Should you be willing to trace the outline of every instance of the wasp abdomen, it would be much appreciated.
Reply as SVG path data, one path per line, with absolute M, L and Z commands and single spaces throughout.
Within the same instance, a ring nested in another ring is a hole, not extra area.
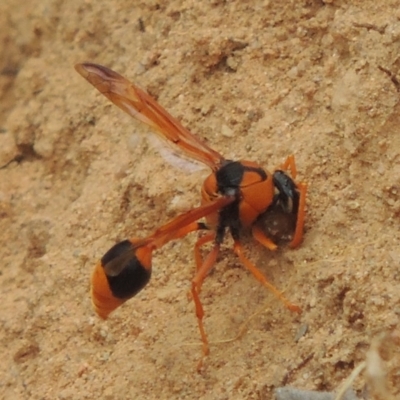
M 92 286 L 91 290 L 92 298 L 92 302 L 98 315 L 105 319 L 116 308 L 129 299 L 135 296 L 138 292 L 144 288 L 149 281 L 151 276 L 151 249 L 143 243 L 127 240 L 125 240 L 116 244 L 105 254 L 97 265 L 92 276 Z

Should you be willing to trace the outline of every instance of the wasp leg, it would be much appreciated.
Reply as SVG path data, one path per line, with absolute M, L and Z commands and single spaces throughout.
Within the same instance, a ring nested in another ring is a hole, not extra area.
M 203 263 L 203 260 L 200 253 L 200 248 L 205 244 L 215 239 L 215 232 L 213 231 L 198 239 L 195 245 L 194 249 L 196 265 L 196 271 L 199 271 Z
M 300 307 L 292 303 L 278 290 L 270 283 L 268 281 L 265 277 L 257 268 L 257 267 L 246 258 L 243 253 L 243 248 L 239 241 L 235 240 L 234 245 L 234 251 L 235 253 L 243 264 L 253 275 L 258 281 L 275 295 L 278 299 L 282 301 L 286 308 L 287 308 L 291 311 L 295 312 L 300 313 L 302 312 Z
M 272 251 L 276 250 L 278 246 L 271 240 L 267 237 L 260 227 L 256 225 L 252 225 L 252 234 L 254 238 L 255 239 L 261 244 L 268 249 Z
M 295 158 L 294 155 L 289 155 L 291 156 L 288 156 L 284 163 L 279 168 L 285 171 L 286 171 L 290 170 L 292 178 L 295 179 L 297 175 L 297 170 L 295 162 Z
M 200 332 L 201 337 L 203 344 L 203 357 L 209 354 L 209 348 L 207 336 L 204 327 L 203 323 L 204 313 L 203 307 L 200 299 L 199 294 L 202 284 L 205 278 L 215 263 L 220 249 L 220 244 L 216 243 L 210 253 L 208 254 L 200 268 L 198 270 L 195 277 L 192 281 L 192 286 L 191 291 L 195 306 L 196 315 Z M 199 367 L 201 366 L 201 360 Z
M 201 268 L 203 264 L 203 260 L 201 255 L 200 252 L 200 248 L 205 244 L 215 239 L 215 232 L 213 231 L 198 239 L 194 247 L 194 251 L 196 266 L 196 272 L 198 272 Z M 193 298 L 191 289 L 190 291 L 189 289 L 188 296 L 189 301 Z M 200 285 L 197 289 L 199 295 L 201 290 L 201 286 Z
M 299 204 L 297 214 L 296 226 L 292 241 L 290 242 L 289 246 L 293 248 L 299 246 L 302 241 L 303 237 L 304 224 L 305 220 L 305 206 L 306 200 L 307 184 L 303 182 L 297 184 L 297 188 L 299 192 Z

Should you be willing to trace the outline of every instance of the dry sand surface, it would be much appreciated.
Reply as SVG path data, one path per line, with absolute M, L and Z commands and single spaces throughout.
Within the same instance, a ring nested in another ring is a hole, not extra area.
M 375 1 L 231 1 L 227 0 L 117 1 L 112 2 L 35 0 L 31 2 L 3 0 L 0 5 L 0 281 L 1 291 L 0 336 L 1 342 L 0 399 L 273 399 L 275 388 L 287 385 L 310 390 L 334 390 L 364 358 L 372 340 L 381 333 L 399 330 L 400 286 L 400 97 L 396 76 L 400 76 L 400 1 Z M 196 235 L 169 244 L 154 256 L 152 280 L 146 289 L 103 322 L 94 315 L 89 298 L 89 279 L 94 264 L 117 240 L 151 233 L 156 227 L 199 203 L 199 190 L 208 170 L 189 172 L 186 165 L 177 169 L 145 139 L 147 129 L 113 106 L 74 71 L 75 62 L 95 61 L 113 68 L 152 94 L 168 110 L 226 158 L 255 160 L 271 171 L 290 154 L 295 154 L 300 179 L 309 182 L 305 236 L 302 246 L 295 250 L 282 246 L 274 254 L 249 240 L 245 249 L 263 273 L 295 303 L 304 308 L 301 317 L 289 312 L 243 268 L 231 250 L 231 239 L 227 240 L 215 268 L 203 285 L 202 294 L 211 351 L 200 373 L 195 371 L 202 352 L 193 304 L 187 295 L 194 272 L 193 247 Z M 400 351 L 395 345 L 383 353 L 388 388 L 395 398 L 400 398 Z M 360 375 L 353 386 L 360 397 L 368 398 L 365 377 Z

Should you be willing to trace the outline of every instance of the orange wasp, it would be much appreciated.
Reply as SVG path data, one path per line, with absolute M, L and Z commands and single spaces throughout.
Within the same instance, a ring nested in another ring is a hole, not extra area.
M 117 243 L 103 256 L 94 269 L 91 281 L 91 295 L 94 308 L 97 314 L 104 319 L 115 309 L 143 289 L 150 279 L 152 267 L 152 253 L 168 242 L 185 236 L 191 232 L 203 230 L 209 231 L 195 243 L 196 273 L 191 285 L 191 292 L 195 305 L 197 319 L 203 345 L 203 355 L 209 354 L 209 346 L 203 323 L 204 311 L 199 295 L 203 281 L 216 262 L 219 251 L 228 230 L 234 241 L 233 250 L 240 260 L 259 282 L 271 291 L 289 310 L 300 313 L 301 308 L 292 303 L 270 283 L 251 261 L 245 257 L 240 238 L 244 229 L 249 229 L 256 240 L 271 251 L 278 247 L 264 232 L 262 218 L 272 211 L 288 216 L 294 220 L 293 233 L 290 246 L 295 247 L 302 242 L 305 213 L 306 183 L 295 183 L 296 173 L 294 156 L 290 156 L 282 166 L 271 174 L 255 162 L 228 160 L 192 134 L 145 92 L 117 73 L 103 66 L 91 63 L 84 63 L 75 65 L 77 72 L 117 106 L 135 118 L 151 127 L 159 135 L 177 146 L 190 157 L 210 167 L 211 173 L 204 181 L 201 192 L 202 201 L 201 205 L 181 215 L 159 228 L 147 238 L 133 238 Z M 202 246 L 209 242 L 213 242 L 212 249 L 203 260 L 200 250 Z M 207 222 L 198 222 L 204 217 Z

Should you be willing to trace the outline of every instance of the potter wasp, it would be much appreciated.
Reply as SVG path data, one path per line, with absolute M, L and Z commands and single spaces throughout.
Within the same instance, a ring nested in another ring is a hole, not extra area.
M 266 233 L 265 216 L 279 214 L 292 220 L 290 247 L 297 247 L 302 242 L 305 213 L 306 183 L 296 183 L 296 170 L 294 156 L 291 156 L 272 174 L 253 161 L 235 161 L 226 159 L 191 133 L 176 119 L 166 111 L 147 93 L 117 73 L 103 66 L 91 63 L 84 63 L 75 65 L 76 71 L 112 102 L 131 116 L 147 125 L 160 136 L 176 146 L 188 156 L 206 165 L 211 169 L 211 173 L 204 182 L 201 191 L 201 205 L 186 212 L 160 227 L 147 237 L 127 239 L 116 244 L 108 250 L 95 267 L 91 280 L 91 296 L 95 311 L 101 318 L 106 319 L 110 313 L 145 287 L 151 277 L 153 252 L 159 249 L 168 242 L 183 237 L 192 232 L 205 231 L 204 235 L 199 237 L 195 245 L 195 254 L 196 272 L 191 284 L 191 294 L 193 299 L 205 356 L 209 353 L 209 346 L 203 323 L 204 311 L 199 295 L 204 280 L 216 262 L 222 243 L 228 231 L 232 237 L 234 252 L 248 271 L 264 286 L 272 292 L 289 310 L 300 313 L 300 307 L 292 303 L 279 291 L 274 287 L 245 255 L 240 239 L 245 230 L 250 231 L 254 239 L 270 250 L 274 250 L 278 247 Z M 211 250 L 204 259 L 201 253 L 202 246 L 212 241 Z

